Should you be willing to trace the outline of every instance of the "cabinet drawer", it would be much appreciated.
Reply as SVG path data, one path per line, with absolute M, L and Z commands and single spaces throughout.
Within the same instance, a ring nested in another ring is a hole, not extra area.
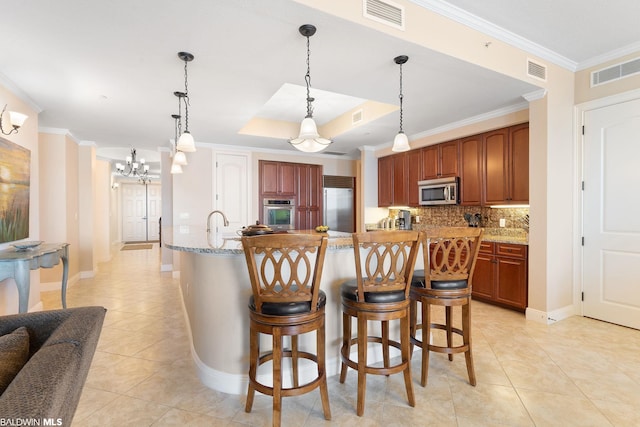
M 480 243 L 480 247 L 479 251 L 480 253 L 489 254 L 493 254 L 494 248 L 494 243 L 492 242 L 481 241 Z
M 526 245 L 511 244 L 503 243 L 497 243 L 496 246 L 496 255 L 505 256 L 524 259 L 526 258 Z

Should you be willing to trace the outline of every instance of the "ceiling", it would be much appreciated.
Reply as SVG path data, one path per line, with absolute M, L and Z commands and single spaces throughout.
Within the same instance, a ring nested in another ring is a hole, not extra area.
M 169 148 L 175 131 L 171 114 L 177 113 L 177 99 L 172 92 L 184 89 L 184 63 L 177 58 L 177 51 L 191 52 L 196 58 L 188 65 L 190 98 L 189 129 L 198 142 L 294 152 L 284 135 L 268 137 L 238 132 L 256 117 L 298 124 L 307 112 L 303 94 L 297 102 L 279 102 L 275 94 L 304 92 L 306 65 L 306 40 L 297 31 L 301 24 L 313 23 L 319 30 L 310 40 L 312 89 L 314 116 L 320 127 L 363 100 L 395 106 L 378 118 L 330 137 L 335 141 L 327 151 L 355 156 L 359 146 L 389 146 L 398 130 L 399 69 L 392 59 L 399 54 L 409 55 L 409 62 L 403 66 L 404 130 L 410 136 L 493 111 L 524 103 L 522 95 L 535 91 L 537 87 L 323 13 L 291 0 L 245 0 L 223 1 L 201 0 L 121 0 L 99 1 L 73 0 L 22 0 L 4 8 L 0 37 L 4 44 L 0 58 L 0 75 L 7 86 L 28 99 L 40 110 L 39 127 L 65 129 L 78 140 L 95 142 L 102 157 L 122 159 L 132 147 L 152 161 L 157 160 L 159 147 Z M 449 0 L 412 0 L 418 4 L 470 24 L 490 27 L 494 34 L 505 34 L 515 43 L 541 46 L 574 66 L 640 40 L 640 26 L 630 22 L 640 15 L 640 3 L 636 0 L 608 2 L 597 0 L 530 1 L 526 0 Z M 317 95 L 327 92 L 343 96 L 352 104 L 336 104 L 334 98 Z

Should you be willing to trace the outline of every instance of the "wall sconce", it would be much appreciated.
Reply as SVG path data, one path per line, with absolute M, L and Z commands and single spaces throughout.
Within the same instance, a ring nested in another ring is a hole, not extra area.
M 10 135 L 14 133 L 17 133 L 19 128 L 23 125 L 28 116 L 24 114 L 12 111 L 6 111 L 9 116 L 9 125 L 11 126 L 11 130 L 9 132 L 5 132 L 4 127 L 2 120 L 7 107 L 6 103 L 0 115 L 0 131 L 5 135 Z

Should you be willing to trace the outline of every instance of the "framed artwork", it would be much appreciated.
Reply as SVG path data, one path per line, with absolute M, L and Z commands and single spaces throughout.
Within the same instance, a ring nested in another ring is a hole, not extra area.
M 0 243 L 11 242 L 29 237 L 29 210 L 30 188 L 30 150 L 4 139 L 0 138 Z

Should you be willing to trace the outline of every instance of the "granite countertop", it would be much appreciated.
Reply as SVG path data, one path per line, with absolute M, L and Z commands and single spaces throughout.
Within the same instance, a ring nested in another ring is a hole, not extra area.
M 236 255 L 244 253 L 242 247 L 240 237 L 236 232 L 214 233 L 216 232 L 207 233 L 206 228 L 201 226 L 183 225 L 170 227 L 170 226 L 162 228 L 163 245 L 170 249 L 186 252 L 221 255 Z M 351 233 L 328 230 L 325 234 L 329 237 L 328 246 L 328 250 L 352 249 L 352 244 Z M 288 233 L 307 234 L 321 234 L 313 230 L 292 230 Z
M 505 243 L 528 245 L 528 233 L 526 230 L 519 228 L 492 228 L 486 227 L 484 230 L 483 240 L 488 242 Z M 436 225 L 426 225 L 420 224 L 416 227 L 414 223 L 414 230 L 421 231 L 428 229 L 426 228 L 436 227 Z M 391 231 L 396 229 L 370 228 L 367 231 Z

